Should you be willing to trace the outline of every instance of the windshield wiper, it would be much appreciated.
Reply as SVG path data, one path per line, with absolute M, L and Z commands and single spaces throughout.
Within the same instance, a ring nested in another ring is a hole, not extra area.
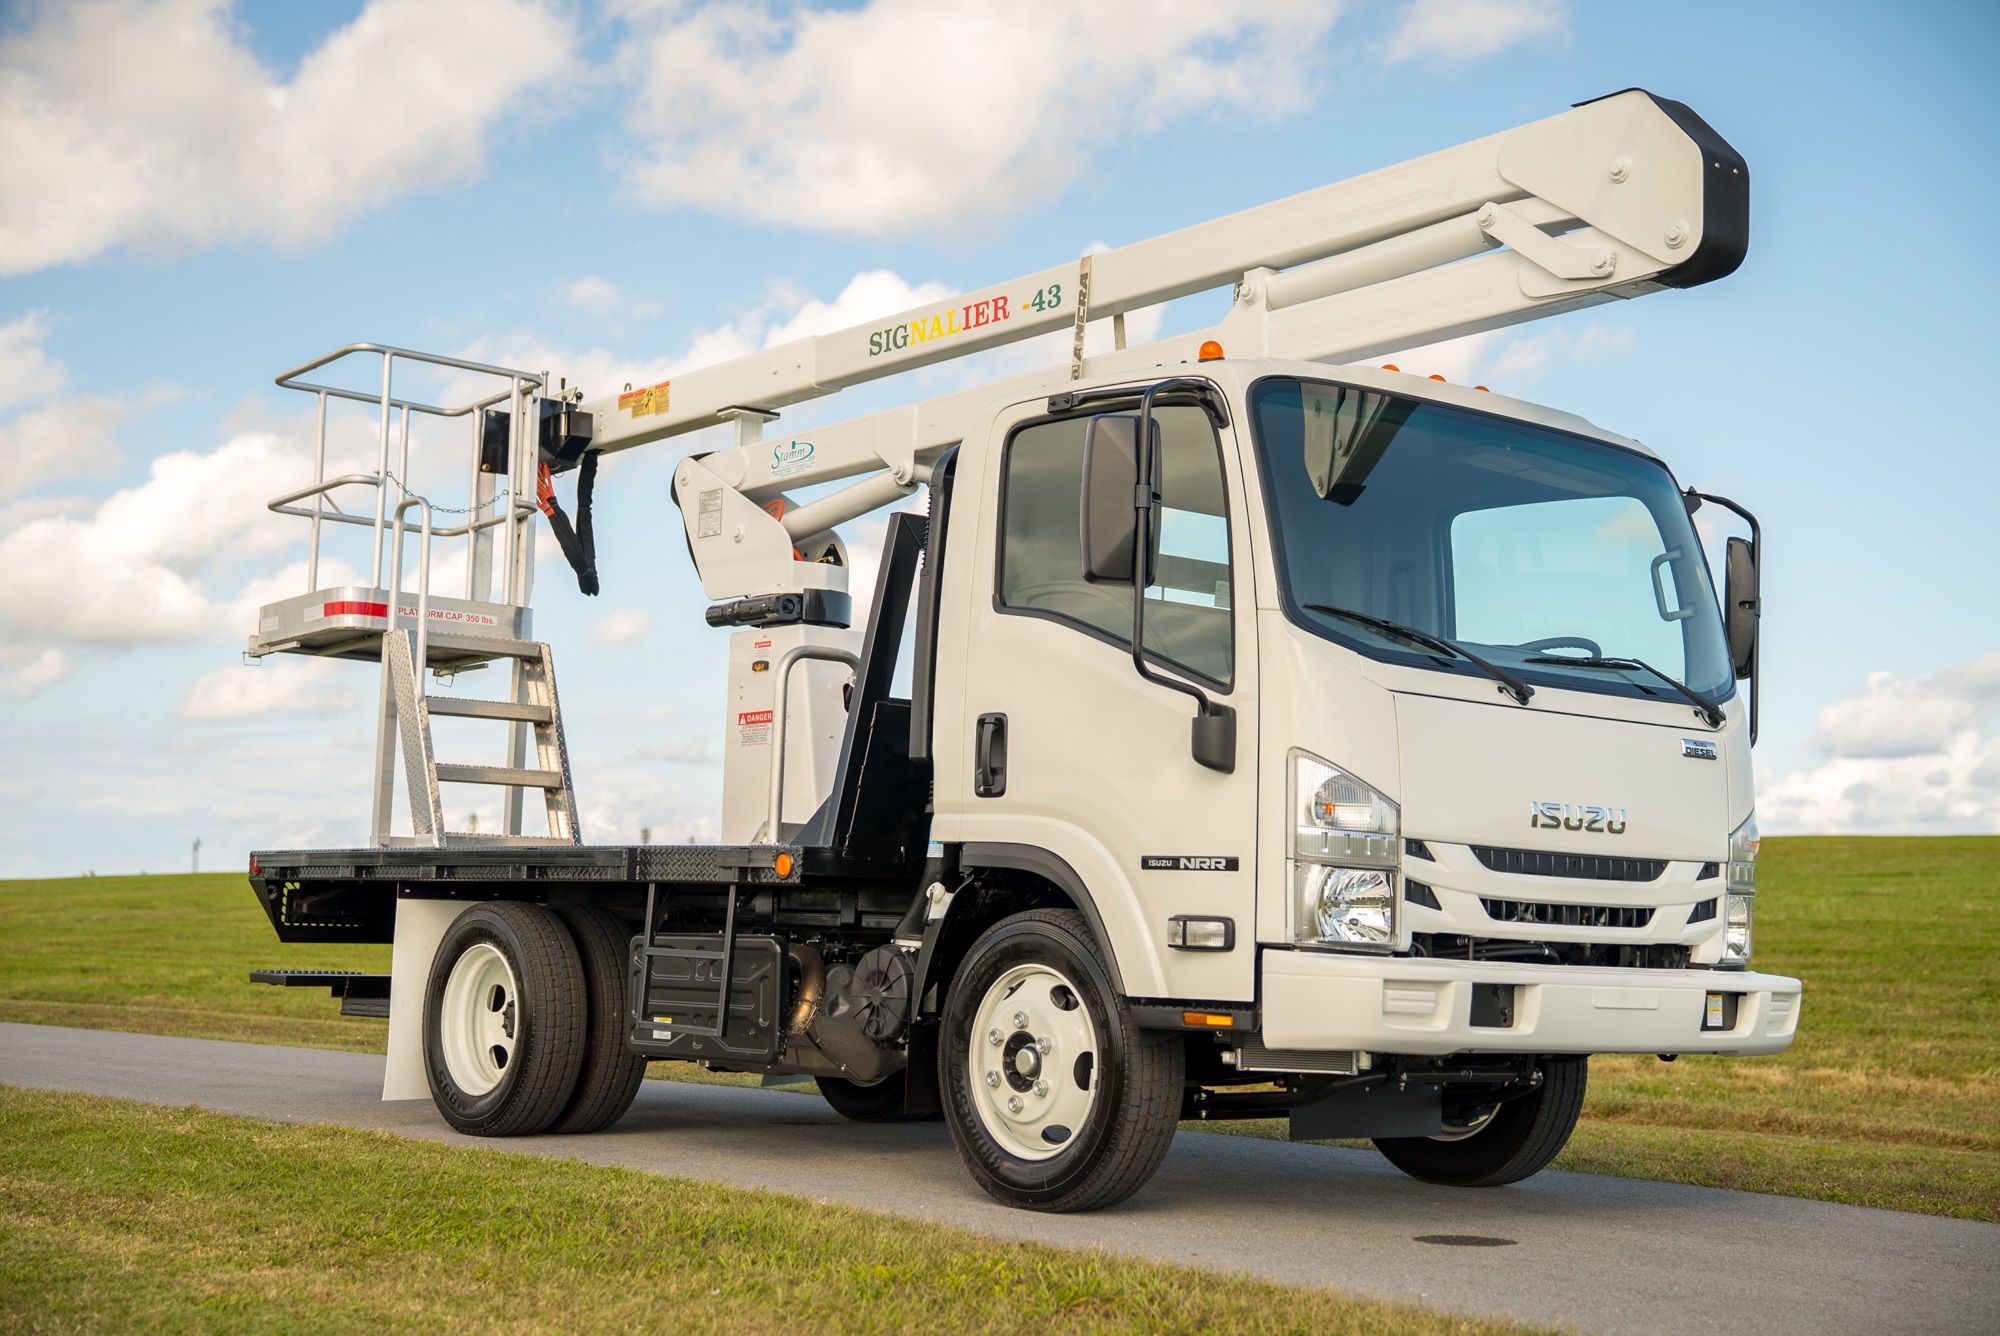
M 1583 667 L 1643 670 L 1664 682 L 1689 701 L 1712 728 L 1719 728 L 1725 719 L 1718 705 L 1707 697 L 1693 690 L 1677 679 L 1642 661 L 1634 658 L 1600 656 L 1578 657 L 1548 655 L 1528 658 L 1525 662 L 1540 664 L 1558 664 Z
M 1534 689 L 1518 677 L 1473 654 L 1452 641 L 1396 622 L 1336 606 L 1314 603 L 1303 603 L 1305 609 L 1354 621 L 1468 661 L 1501 683 L 1503 690 L 1524 706 L 1534 693 Z

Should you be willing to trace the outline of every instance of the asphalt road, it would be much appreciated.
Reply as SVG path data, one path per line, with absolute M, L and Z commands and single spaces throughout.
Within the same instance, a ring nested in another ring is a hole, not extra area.
M 1182 1134 L 1154 1182 L 1119 1208 L 1081 1216 L 1046 1216 L 1004 1208 L 985 1197 L 962 1171 L 941 1124 L 873 1126 L 844 1122 L 814 1095 L 651 1081 L 617 1127 L 599 1135 L 478 1142 L 452 1132 L 427 1101 L 380 1102 L 383 1058 L 346 1053 L 0 1023 L 0 1083 L 211 1109 L 290 1123 L 337 1123 L 458 1144 L 479 1144 L 795 1194 L 970 1228 L 988 1235 L 1117 1252 L 1477 1314 L 1615 1333 L 1763 1333 L 1992 1332 L 2000 1329 L 2000 1226 L 1744 1193 L 1552 1171 L 1503 1190 L 1445 1190 L 1408 1180 L 1371 1152 L 1208 1134 Z M 1440 1234 L 1509 1240 L 1506 1245 L 1464 1246 L 1421 1242 Z

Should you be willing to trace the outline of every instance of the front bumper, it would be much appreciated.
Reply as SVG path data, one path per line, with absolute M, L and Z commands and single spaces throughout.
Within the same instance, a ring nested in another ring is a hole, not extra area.
M 1792 1043 L 1799 1015 L 1801 983 L 1793 978 L 1745 972 L 1598 968 L 1392 957 L 1274 948 L 1261 953 L 1262 1043 L 1274 1050 L 1348 1050 L 1419 1055 L 1462 1053 L 1613 1053 L 1759 1055 L 1781 1052 Z M 1512 986 L 1510 1025 L 1472 1024 L 1477 985 Z M 1736 994 L 1734 1025 L 1724 1031 L 1702 1029 L 1710 993 Z

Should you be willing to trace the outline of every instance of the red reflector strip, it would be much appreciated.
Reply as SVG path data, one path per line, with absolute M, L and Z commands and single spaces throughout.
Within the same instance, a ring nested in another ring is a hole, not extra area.
M 352 615 L 387 618 L 388 612 L 386 603 L 356 601 L 327 602 L 323 606 L 320 615 L 324 618 L 347 615 Z

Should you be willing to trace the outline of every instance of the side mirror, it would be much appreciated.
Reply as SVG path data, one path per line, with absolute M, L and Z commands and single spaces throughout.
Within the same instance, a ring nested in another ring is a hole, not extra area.
M 1080 507 L 1080 545 L 1084 579 L 1090 583 L 1133 584 L 1138 537 L 1137 502 L 1141 463 L 1137 446 L 1140 418 L 1135 415 L 1097 415 L 1088 420 L 1084 442 Z M 1151 434 L 1148 475 L 1153 479 L 1153 502 L 1158 500 L 1160 432 L 1155 422 Z M 1139 585 L 1150 584 L 1158 533 L 1154 533 L 1154 549 Z
M 1760 621 L 1759 575 L 1750 540 L 1730 538 L 1726 546 L 1725 623 L 1729 654 L 1735 675 L 1739 679 L 1751 676 L 1754 668 Z

